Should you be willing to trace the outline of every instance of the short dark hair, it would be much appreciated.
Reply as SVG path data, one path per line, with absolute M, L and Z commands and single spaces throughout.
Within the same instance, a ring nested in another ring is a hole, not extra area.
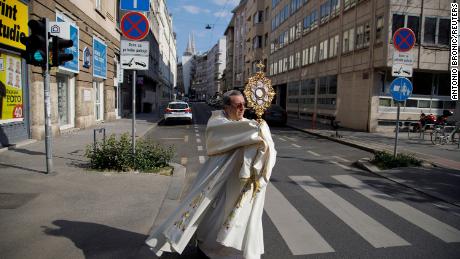
M 229 97 L 234 96 L 242 96 L 242 93 L 240 91 L 236 90 L 232 90 L 225 92 L 223 95 L 223 105 L 231 105 L 231 98 Z

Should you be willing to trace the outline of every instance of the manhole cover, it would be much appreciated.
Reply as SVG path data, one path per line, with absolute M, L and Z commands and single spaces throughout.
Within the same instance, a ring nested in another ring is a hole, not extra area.
M 14 209 L 18 208 L 22 206 L 39 195 L 38 193 L 0 193 L 0 209 Z

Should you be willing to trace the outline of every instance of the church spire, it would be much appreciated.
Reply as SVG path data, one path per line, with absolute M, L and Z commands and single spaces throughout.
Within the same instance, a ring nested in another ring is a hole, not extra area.
M 194 41 L 194 37 L 192 33 L 192 37 L 189 33 L 189 37 L 187 47 L 184 53 L 184 57 L 186 55 L 191 56 L 196 54 L 195 46 Z

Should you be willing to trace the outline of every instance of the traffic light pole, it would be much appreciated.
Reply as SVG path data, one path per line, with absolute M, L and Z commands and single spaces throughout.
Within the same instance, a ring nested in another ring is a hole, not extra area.
M 46 62 L 43 68 L 44 84 L 44 98 L 45 132 L 45 139 L 46 155 L 46 159 L 47 175 L 53 171 L 52 150 L 51 118 L 51 114 L 50 87 L 49 61 L 49 38 L 48 34 L 49 28 L 49 20 L 50 19 L 46 18 L 46 24 L 45 28 L 46 32 L 45 35 L 46 49 L 45 54 Z

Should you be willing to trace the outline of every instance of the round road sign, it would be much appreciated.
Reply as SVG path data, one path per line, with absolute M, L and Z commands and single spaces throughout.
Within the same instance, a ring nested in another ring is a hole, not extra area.
M 149 22 L 147 18 L 142 13 L 138 12 L 128 12 L 122 17 L 121 24 L 121 29 L 124 36 L 132 40 L 141 40 L 148 34 L 149 28 Z
M 391 82 L 390 88 L 390 92 L 392 96 L 395 101 L 404 101 L 409 98 L 413 90 L 413 87 L 411 81 L 404 77 L 399 77 L 395 79 Z
M 413 48 L 414 44 L 415 46 L 416 38 L 414 33 L 411 29 L 407 28 L 400 28 L 394 33 L 393 38 L 393 44 L 396 49 L 401 52 L 406 52 Z

